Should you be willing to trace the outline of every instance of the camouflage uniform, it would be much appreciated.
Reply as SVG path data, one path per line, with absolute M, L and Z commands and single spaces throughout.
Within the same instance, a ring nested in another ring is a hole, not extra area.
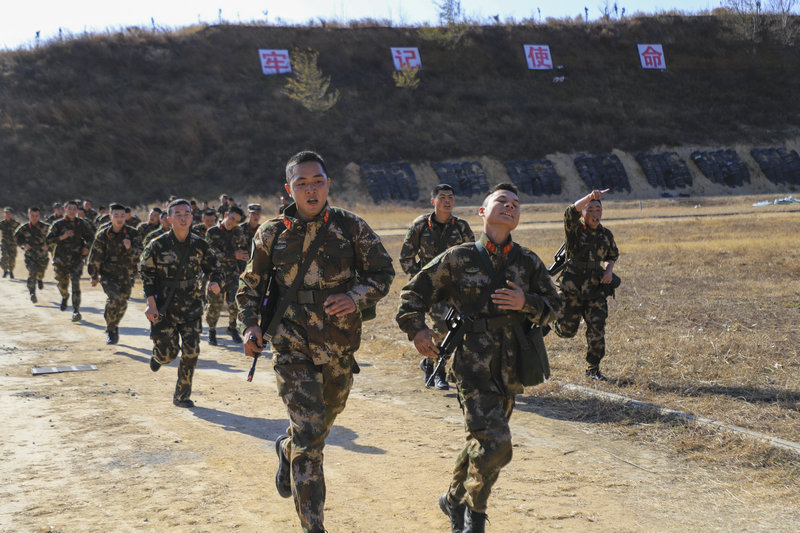
M 566 250 L 567 264 L 559 280 L 559 289 L 565 300 L 562 316 L 554 324 L 553 330 L 561 337 L 570 338 L 575 336 L 582 317 L 586 325 L 586 336 L 587 346 L 586 361 L 588 370 L 597 370 L 605 352 L 605 324 L 608 313 L 606 297 L 599 289 L 604 270 L 602 262 L 618 260 L 619 253 L 612 233 L 600 224 L 595 230 L 584 225 L 580 213 L 573 204 L 565 210 L 564 221 L 566 237 Z
M 163 305 L 171 286 L 177 287 L 169 308 L 157 323 L 152 326 L 153 357 L 159 364 L 168 364 L 176 358 L 180 349 L 181 355 L 173 401 L 188 400 L 191 394 L 193 374 L 198 360 L 200 337 L 202 329 L 202 306 L 199 280 L 203 273 L 208 273 L 212 282 L 222 283 L 222 276 L 217 259 L 203 239 L 190 231 L 183 244 L 178 241 L 171 230 L 149 243 L 143 251 L 140 262 L 140 270 L 145 298 L 154 296 L 158 305 Z M 178 265 L 179 258 L 186 250 L 186 246 L 190 247 L 184 265 Z
M 62 215 L 57 215 L 54 213 L 49 214 L 44 220 L 44 222 L 51 226 L 55 222 L 64 218 L 64 216 Z
M 508 421 L 514 406 L 514 396 L 524 390 L 517 376 L 518 344 L 512 326 L 530 321 L 543 326 L 556 318 L 562 304 L 561 299 L 543 263 L 535 253 L 509 240 L 502 248 L 495 246 L 483 235 L 481 240 L 490 257 L 494 270 L 522 288 L 526 294 L 526 303 L 521 311 L 499 310 L 489 298 L 478 313 L 474 327 L 466 332 L 463 343 L 454 351 L 451 373 L 457 385 L 459 402 L 464 416 L 467 435 L 466 445 L 457 459 L 449 491 L 450 500 L 457 505 L 465 504 L 475 511 L 485 512 L 490 491 L 502 467 L 512 459 L 512 444 Z M 425 314 L 432 304 L 443 301 L 463 312 L 475 312 L 471 308 L 480 303 L 491 277 L 475 244 L 464 244 L 449 249 L 429 263 L 401 290 L 401 301 L 396 318 L 400 327 L 412 341 L 417 333 L 426 328 Z
M 287 408 L 290 424 L 288 432 L 291 438 L 284 441 L 283 454 L 290 461 L 292 492 L 303 531 L 322 530 L 325 487 L 323 468 L 323 450 L 326 438 L 337 415 L 343 411 L 351 387 L 356 366 L 354 355 L 360 344 L 361 330 L 361 310 L 373 305 L 388 293 L 394 274 L 391 259 L 378 237 L 363 219 L 352 213 L 326 206 L 317 217 L 308 222 L 297 219 L 297 208 L 293 205 L 285 210 L 283 217 L 274 219 L 260 226 L 254 238 L 254 253 L 242 276 L 237 296 L 241 332 L 259 323 L 259 284 L 270 269 L 275 266 L 275 279 L 282 289 L 292 285 L 304 252 L 320 230 L 327 232 L 303 279 L 296 299 L 290 303 L 272 339 L 278 390 Z M 340 317 L 325 314 L 322 304 L 329 294 L 345 293 L 353 299 L 359 311 Z
M 106 332 L 116 332 L 119 324 L 126 310 L 132 287 L 131 278 L 136 271 L 138 258 L 142 250 L 141 240 L 135 228 L 124 224 L 119 232 L 115 232 L 112 225 L 108 225 L 100 229 L 96 234 L 87 262 L 87 271 L 93 280 L 99 280 L 107 297 L 104 313 L 104 317 L 107 325 Z M 130 248 L 126 249 L 123 243 L 125 239 L 130 240 Z
M 156 238 L 169 232 L 170 230 L 163 227 L 163 226 L 159 225 L 157 229 L 150 232 L 146 234 L 141 234 L 143 242 L 143 247 L 145 247 Z
M 252 254 L 252 242 L 255 235 L 260 225 L 253 228 L 247 220 L 238 225 L 245 237 L 246 241 L 246 245 L 245 250 L 247 250 L 248 254 Z
M 72 305 L 75 312 L 79 311 L 81 300 L 80 277 L 82 272 L 84 261 L 82 253 L 83 248 L 88 248 L 92 243 L 93 235 L 85 221 L 79 218 L 69 219 L 65 217 L 57 221 L 50 227 L 46 239 L 49 244 L 54 244 L 53 263 L 58 289 L 63 299 L 67 299 L 69 295 L 69 286 L 71 281 L 72 289 Z M 75 233 L 70 237 L 59 241 L 59 237 L 71 229 Z
M 150 233 L 162 228 L 162 224 L 160 222 L 152 223 L 147 222 L 147 223 L 140 224 L 137 228 L 138 232 L 143 241 Z
M 205 239 L 209 244 L 219 263 L 223 274 L 223 280 L 219 294 L 207 293 L 208 303 L 206 318 L 209 328 L 215 329 L 218 321 L 223 303 L 227 303 L 229 318 L 229 327 L 235 330 L 238 311 L 236 301 L 236 295 L 238 288 L 238 281 L 241 271 L 237 260 L 234 254 L 239 249 L 245 250 L 247 246 L 246 239 L 240 227 L 236 226 L 230 231 L 224 228 L 223 221 L 207 230 Z
M 12 218 L 11 220 L 4 220 L 0 221 L 0 266 L 5 274 L 7 272 L 13 276 L 13 272 L 15 265 L 17 253 L 17 244 L 15 238 L 15 231 L 20 227 L 20 223 Z
M 31 294 L 35 294 L 37 283 L 43 280 L 44 275 L 48 261 L 48 249 L 43 250 L 42 247 L 47 246 L 46 237 L 50 225 L 40 222 L 34 225 L 29 222 L 20 226 L 15 233 L 15 238 L 18 245 L 23 249 L 27 244 L 32 248 L 24 251 L 24 261 L 28 273 L 27 288 Z

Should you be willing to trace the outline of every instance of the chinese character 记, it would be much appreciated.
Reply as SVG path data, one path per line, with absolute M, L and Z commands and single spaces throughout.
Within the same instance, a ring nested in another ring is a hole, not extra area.
M 266 75 L 287 73 L 291 72 L 291 67 L 288 50 L 259 50 L 259 54 L 262 68 L 262 72 Z
M 391 51 L 394 63 L 395 69 L 399 71 L 417 68 L 422 68 L 421 59 L 417 48 L 391 48 Z
M 553 67 L 549 45 L 524 45 L 524 50 L 528 67 L 530 70 L 551 70 Z

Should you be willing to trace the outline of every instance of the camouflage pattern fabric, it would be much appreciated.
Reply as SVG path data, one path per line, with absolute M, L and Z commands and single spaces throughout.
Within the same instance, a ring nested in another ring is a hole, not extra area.
M 148 222 L 141 224 L 136 228 L 143 241 L 150 233 L 162 228 L 162 225 L 158 222 L 152 224 Z
M 20 226 L 15 233 L 15 238 L 18 245 L 23 249 L 27 245 L 31 246 L 30 250 L 25 250 L 24 255 L 24 260 L 26 268 L 28 272 L 27 287 L 29 292 L 35 294 L 37 282 L 43 280 L 49 258 L 48 253 L 48 249 L 42 249 L 42 247 L 47 247 L 46 236 L 50 226 L 41 222 L 34 226 L 29 222 Z
M 59 216 L 54 213 L 49 214 L 43 221 L 49 225 L 52 225 L 54 222 L 63 218 L 63 214 Z
M 605 354 L 605 325 L 608 314 L 608 308 L 605 295 L 600 291 L 600 281 L 603 275 L 603 268 L 599 263 L 609 261 L 617 261 L 619 253 L 612 232 L 600 225 L 594 230 L 583 224 L 580 213 L 571 204 L 565 211 L 564 220 L 567 264 L 559 279 L 559 289 L 565 301 L 562 316 L 554 323 L 553 330 L 561 337 L 568 338 L 575 337 L 582 317 L 586 325 L 587 350 L 586 354 L 587 370 L 599 369 L 599 364 Z
M 511 322 L 529 321 L 538 325 L 546 325 L 556 318 L 561 309 L 562 301 L 543 263 L 535 253 L 510 240 L 501 247 L 493 245 L 484 234 L 481 240 L 489 255 L 494 270 L 522 288 L 526 294 L 526 303 L 521 311 L 501 311 L 489 299 L 478 312 L 474 310 L 491 282 L 491 276 L 475 244 L 469 243 L 450 248 L 423 267 L 403 288 L 396 318 L 399 326 L 412 341 L 417 332 L 426 328 L 425 314 L 435 302 L 445 302 L 461 312 L 475 313 L 477 317 L 508 321 L 505 325 L 478 332 L 468 330 L 461 345 L 457 347 L 452 358 L 451 378 L 456 384 L 465 421 L 467 436 L 466 444 L 457 461 L 450 489 L 452 500 L 457 504 L 465 503 L 475 511 L 485 512 L 488 496 L 500 470 L 511 459 L 511 437 L 507 422 L 515 401 L 513 396 L 524 391 L 517 375 L 517 360 L 519 348 Z
M 252 244 L 253 238 L 255 234 L 260 226 L 252 227 L 248 221 L 244 221 L 239 225 L 245 237 L 246 241 L 246 246 L 245 248 L 250 255 L 252 252 Z
M 145 248 L 139 261 L 145 299 L 154 295 L 157 305 L 163 306 L 171 283 L 179 283 L 168 310 L 151 330 L 154 343 L 153 356 L 158 363 L 167 364 L 176 358 L 180 349 L 181 355 L 174 398 L 179 401 L 188 399 L 191 392 L 193 374 L 199 354 L 199 339 L 202 328 L 202 305 L 199 281 L 203 273 L 207 273 L 211 282 L 222 283 L 222 275 L 216 256 L 210 249 L 208 243 L 191 231 L 183 243 L 178 242 L 172 230 L 151 241 Z M 186 261 L 183 265 L 178 264 L 181 255 L 187 251 L 185 247 L 189 247 Z
M 116 330 L 127 308 L 127 303 L 132 289 L 131 278 L 136 272 L 138 258 L 142 250 L 142 244 L 138 233 L 134 227 L 124 225 L 119 232 L 115 232 L 112 226 L 108 225 L 97 231 L 88 259 L 87 270 L 92 279 L 99 279 L 107 298 L 104 313 L 107 326 L 106 331 L 111 332 Z M 126 248 L 122 242 L 126 239 L 130 240 L 130 249 Z
M 80 307 L 81 299 L 80 278 L 83 268 L 84 259 L 81 251 L 90 246 L 94 237 L 88 225 L 80 218 L 69 219 L 65 217 L 55 222 L 50 228 L 46 237 L 48 244 L 54 244 L 53 261 L 54 271 L 58 289 L 63 299 L 69 297 L 69 286 L 72 285 L 72 305 L 76 312 Z M 71 230 L 73 231 L 73 235 L 63 240 L 59 240 L 60 236 Z
M 0 266 L 4 272 L 13 272 L 15 265 L 17 253 L 17 244 L 15 238 L 15 231 L 20 227 L 20 223 L 14 219 L 8 220 L 3 219 L 0 223 Z
M 241 331 L 259 323 L 259 285 L 274 265 L 276 280 L 284 291 L 292 284 L 298 273 L 303 254 L 320 231 L 326 231 L 322 243 L 303 278 L 300 287 L 313 303 L 290 302 L 272 339 L 274 368 L 278 379 L 278 389 L 287 408 L 290 426 L 285 452 L 291 463 L 293 497 L 304 532 L 322 528 L 325 497 L 325 483 L 323 469 L 323 451 L 325 440 L 336 417 L 344 408 L 353 380 L 354 354 L 360 345 L 361 329 L 361 310 L 374 304 L 388 293 L 394 274 L 391 259 L 378 237 L 363 219 L 352 213 L 327 206 L 311 221 L 297 219 L 296 206 L 290 205 L 282 216 L 261 225 L 253 238 L 253 255 L 241 277 L 237 298 Z M 358 310 L 342 317 L 326 315 L 322 305 L 327 294 L 342 293 L 352 297 Z M 339 224 L 347 225 L 345 232 Z
M 169 229 L 165 229 L 164 227 L 159 225 L 158 228 L 146 234 L 142 234 L 143 246 L 145 247 L 150 244 L 153 240 L 170 231 Z
M 442 224 L 436 223 L 433 212 L 416 218 L 407 232 L 400 253 L 400 265 L 404 272 L 410 276 L 415 275 L 422 267 L 439 254 L 453 246 L 475 241 L 475 236 L 467 221 L 456 217 L 451 217 L 449 221 Z
M 240 227 L 236 226 L 231 230 L 226 230 L 221 222 L 207 230 L 205 238 L 209 244 L 212 251 L 216 256 L 222 270 L 224 280 L 219 294 L 207 294 L 208 302 L 206 320 L 210 328 L 215 328 L 218 322 L 223 303 L 227 303 L 230 327 L 235 328 L 238 311 L 236 300 L 240 270 L 240 266 L 234 255 L 237 250 L 247 250 L 246 238 Z

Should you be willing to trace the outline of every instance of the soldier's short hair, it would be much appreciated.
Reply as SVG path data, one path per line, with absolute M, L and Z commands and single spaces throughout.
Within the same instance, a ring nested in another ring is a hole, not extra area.
M 14 211 L 14 209 L 12 207 L 8 206 L 4 208 L 4 212 L 9 212 L 13 213 Z
M 162 213 L 162 209 L 158 207 L 153 207 L 151 210 L 151 212 L 155 212 L 160 214 Z
M 261 212 L 262 210 L 261 204 L 253 203 L 248 205 L 248 211 L 251 212 Z
M 489 192 L 484 196 L 484 202 L 492 193 L 502 190 L 511 192 L 518 196 L 519 194 L 517 187 L 512 183 L 503 182 L 505 183 L 500 183 L 491 188 Z
M 62 207 L 62 204 L 58 202 L 54 202 L 52 205 L 52 209 L 54 209 L 54 210 Z
M 63 205 L 66 207 L 70 205 L 74 205 L 77 209 L 79 206 L 78 201 L 74 200 L 69 200 Z
M 126 211 L 126 207 L 122 204 L 118 203 L 114 203 L 109 205 L 109 211 L 121 210 Z
M 233 214 L 238 214 L 242 219 L 244 218 L 244 214 L 243 210 L 239 207 L 234 205 L 230 207 L 227 211 L 228 215 Z
M 438 194 L 439 192 L 444 191 L 449 191 L 454 193 L 454 189 L 451 185 L 444 183 L 440 183 L 433 188 L 431 192 L 431 198 L 435 198 Z
M 31 212 L 40 212 L 40 210 L 38 206 L 30 206 L 29 208 L 28 206 L 28 211 Z
M 328 173 L 324 160 L 321 155 L 313 151 L 307 150 L 299 152 L 291 157 L 288 161 L 285 168 L 286 182 L 290 183 L 293 173 L 294 168 L 300 164 L 308 162 L 315 162 L 319 164 L 327 177 Z
M 173 208 L 178 206 L 181 205 L 185 205 L 191 209 L 191 204 L 186 200 L 181 198 L 177 198 L 172 200 L 171 200 L 167 208 L 167 213 L 171 213 Z
M 126 206 L 125 209 L 124 207 L 126 213 L 130 213 L 132 212 L 131 208 Z M 113 210 L 113 207 L 112 208 Z
M 192 207 L 196 207 L 197 206 L 197 202 L 195 200 L 191 200 L 190 203 L 190 204 Z
M 207 210 L 203 212 L 203 216 L 212 216 L 216 218 L 217 217 L 217 213 L 215 210 L 211 209 L 207 209 Z

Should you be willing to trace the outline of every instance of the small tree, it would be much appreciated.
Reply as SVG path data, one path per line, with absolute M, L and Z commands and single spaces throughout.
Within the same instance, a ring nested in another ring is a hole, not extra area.
M 330 87 L 330 76 L 324 76 L 317 64 L 318 52 L 310 48 L 305 51 L 293 50 L 292 55 L 292 76 L 287 82 L 283 91 L 289 98 L 298 102 L 309 111 L 321 113 L 330 109 L 337 103 L 340 95 L 339 90 L 332 90 L 330 94 L 327 94 Z
M 402 70 L 395 70 L 392 75 L 396 87 L 406 89 L 410 91 L 415 89 L 419 86 L 420 82 L 418 75 L 419 71 L 419 67 L 409 67 L 405 66 Z
M 440 2 L 432 1 L 439 11 L 439 26 L 435 27 L 422 27 L 419 31 L 420 36 L 424 39 L 440 43 L 451 50 L 454 68 L 459 47 L 463 44 L 462 42 L 468 34 L 470 26 L 462 10 L 460 0 L 443 0 Z

